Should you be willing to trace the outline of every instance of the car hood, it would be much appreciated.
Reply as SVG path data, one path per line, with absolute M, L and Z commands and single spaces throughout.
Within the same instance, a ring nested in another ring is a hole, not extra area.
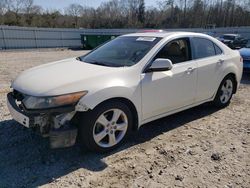
M 72 59 L 68 59 L 47 64 L 32 68 L 27 70 L 23 72 L 14 80 L 12 84 L 12 88 L 27 95 L 34 96 L 52 96 L 59 95 L 81 91 L 87 90 L 92 86 L 96 84 L 93 82 L 100 82 L 108 77 L 106 76 L 112 77 L 112 74 L 116 76 L 120 70 L 124 72 L 125 68 L 123 67 L 109 67 L 97 65 L 90 64 L 76 60 L 75 58 L 70 58 Z
M 239 50 L 239 51 L 241 55 L 242 56 L 247 57 L 245 56 L 249 57 L 248 56 L 250 57 L 250 48 L 243 48 Z

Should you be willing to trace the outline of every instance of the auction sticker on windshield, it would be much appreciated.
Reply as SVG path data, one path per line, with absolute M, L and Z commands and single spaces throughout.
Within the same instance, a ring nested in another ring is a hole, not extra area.
M 157 38 L 153 37 L 140 37 L 135 40 L 137 41 L 145 41 L 152 42 Z

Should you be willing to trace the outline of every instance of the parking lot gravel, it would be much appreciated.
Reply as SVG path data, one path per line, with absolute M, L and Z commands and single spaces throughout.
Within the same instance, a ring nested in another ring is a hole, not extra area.
M 77 51 L 61 49 L 45 49 L 43 50 L 1 51 L 0 56 L 0 187 L 120 187 L 226 187 L 250 187 L 250 73 L 245 73 L 238 91 L 227 108 L 219 110 L 208 104 L 202 105 L 168 117 L 149 123 L 141 128 L 138 132 L 133 133 L 127 143 L 120 148 L 107 154 L 93 154 L 78 145 L 70 148 L 53 150 L 49 148 L 48 141 L 32 131 L 21 126 L 11 118 L 6 105 L 6 95 L 9 90 L 10 82 L 22 71 L 31 67 L 53 61 L 76 56 L 86 53 L 86 51 Z

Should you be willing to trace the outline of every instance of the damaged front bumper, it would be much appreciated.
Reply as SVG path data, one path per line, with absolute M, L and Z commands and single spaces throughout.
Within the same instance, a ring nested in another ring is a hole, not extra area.
M 77 127 L 73 124 L 72 124 L 71 120 L 74 116 L 76 112 L 75 111 L 74 106 L 70 106 L 50 109 L 44 110 L 27 110 L 21 103 L 13 94 L 13 92 L 7 93 L 7 105 L 11 115 L 13 118 L 15 120 L 27 128 L 31 128 L 39 131 L 43 137 L 49 137 L 50 143 L 51 148 L 56 148 L 69 147 L 75 144 L 77 135 Z

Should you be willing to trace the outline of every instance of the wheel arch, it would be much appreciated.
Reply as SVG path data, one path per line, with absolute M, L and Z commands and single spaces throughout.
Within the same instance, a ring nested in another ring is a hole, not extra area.
M 94 106 L 94 108 L 90 109 L 87 110 L 89 111 L 76 111 L 75 119 L 76 117 L 77 119 L 80 114 L 85 114 L 94 109 L 99 107 L 99 106 L 104 104 L 105 103 L 112 102 L 110 101 L 115 102 L 113 101 L 121 102 L 128 106 L 131 111 L 133 119 L 132 130 L 134 131 L 138 130 L 139 126 L 139 117 L 138 113 L 139 114 L 134 103 L 130 100 L 124 97 L 112 97 L 114 98 L 110 98 L 105 100 Z
M 138 123 L 139 122 L 137 109 L 136 108 L 133 102 L 130 100 L 124 97 L 116 97 L 108 99 L 107 99 L 100 103 L 94 108 L 96 108 L 100 105 L 104 104 L 102 103 L 107 103 L 111 101 L 116 101 L 121 102 L 128 106 L 131 111 L 133 119 L 133 125 L 132 130 L 134 130 L 134 131 L 138 129 L 139 126 Z
M 233 94 L 235 94 L 237 90 L 238 86 L 238 82 L 236 76 L 237 75 L 233 72 L 230 72 L 228 73 L 224 76 L 220 83 L 222 82 L 222 80 L 226 78 L 227 77 L 232 77 L 234 81 L 235 85 L 235 87 L 233 89 Z
M 225 65 L 223 73 L 221 76 L 222 76 L 219 85 L 225 77 L 230 76 L 232 77 L 235 83 L 236 88 L 235 86 L 233 93 L 235 94 L 236 93 L 241 80 L 242 74 L 242 63 L 239 64 L 231 62 L 232 63 L 228 62 L 230 63 L 225 63 Z

